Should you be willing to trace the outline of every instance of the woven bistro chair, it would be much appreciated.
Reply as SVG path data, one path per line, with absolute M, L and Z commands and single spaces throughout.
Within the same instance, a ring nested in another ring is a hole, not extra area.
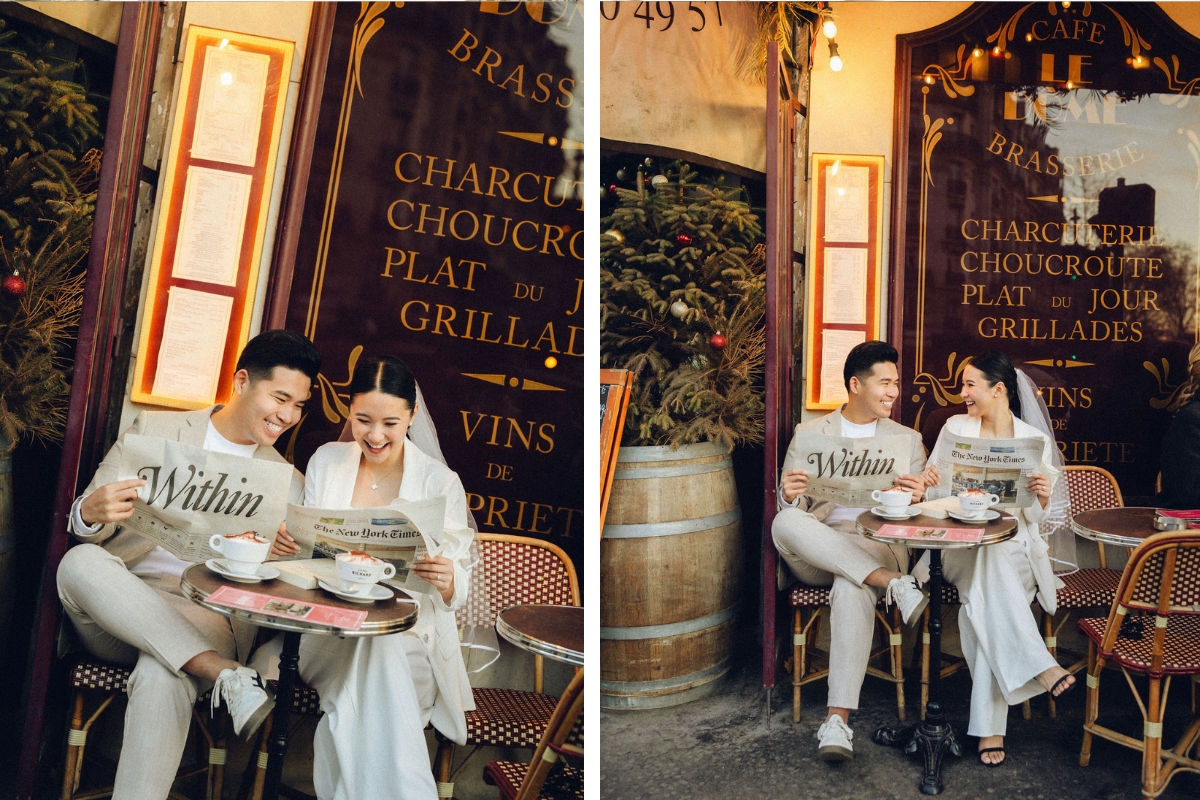
M 829 604 L 829 588 L 795 584 L 788 592 L 789 602 L 793 609 L 793 654 L 792 658 L 793 722 L 801 721 L 801 694 L 803 685 L 828 677 L 828 653 L 814 647 L 819 633 L 821 616 Z M 881 598 L 875 609 L 876 620 L 882 635 L 883 645 L 872 649 L 869 660 L 873 660 L 885 654 L 889 656 L 889 672 L 867 664 L 867 674 L 894 684 L 896 688 L 898 718 L 903 722 L 906 718 L 902 648 L 901 618 L 899 607 L 893 607 L 889 618 Z M 814 655 L 826 664 L 822 669 L 810 669 L 810 660 Z M 807 620 L 804 614 L 809 609 Z
M 1097 543 L 1100 568 L 1085 568 L 1060 577 L 1065 586 L 1057 591 L 1057 604 L 1062 616 L 1059 621 L 1043 610 L 1041 616 L 1043 634 L 1047 648 L 1057 660 L 1059 656 L 1058 634 L 1076 610 L 1090 608 L 1108 608 L 1112 605 L 1121 576 L 1121 570 L 1108 569 L 1104 543 Z M 1102 508 L 1123 507 L 1123 498 L 1115 477 L 1103 468 L 1091 466 L 1066 466 L 1066 477 L 1071 511 L 1075 513 Z M 1087 654 L 1063 650 L 1063 654 L 1073 660 L 1063 666 L 1074 675 L 1087 667 Z M 1056 701 L 1047 693 L 1050 717 L 1056 717 Z
M 516 762 L 492 761 L 484 768 L 484 782 L 497 787 L 503 800 L 583 800 L 583 691 L 584 671 L 579 669 L 556 706 L 528 764 Z M 573 761 L 578 766 L 567 766 L 566 759 Z
M 472 609 L 476 624 L 484 623 L 494 627 L 496 616 L 506 608 L 519 604 L 579 605 L 579 590 L 575 569 L 569 556 L 560 548 L 544 540 L 503 534 L 481 533 L 481 556 L 487 588 L 488 609 Z M 536 749 L 554 713 L 558 699 L 543 693 L 544 659 L 535 654 L 534 692 L 503 688 L 474 688 L 473 693 L 476 709 L 466 714 L 468 755 L 457 767 L 453 767 L 454 743 L 439 734 L 434 770 L 440 798 L 453 798 L 454 780 L 484 745 Z
M 121 695 L 126 693 L 131 670 L 86 657 L 76 661 L 69 673 L 69 682 L 73 692 L 73 709 L 70 723 L 61 796 L 62 800 L 83 800 L 111 796 L 113 786 L 79 792 L 88 733 L 104 711 Z M 227 715 L 223 705 L 217 710 L 214 722 L 215 738 L 202 715 L 209 707 L 211 691 L 199 698 L 193 710 L 193 728 L 198 734 L 193 740 L 198 750 L 206 748 L 207 752 L 197 753 L 196 765 L 179 769 L 175 781 L 205 774 L 205 793 L 201 797 L 220 798 L 223 790 L 224 768 L 226 760 L 225 737 Z M 85 707 L 89 695 L 102 697 L 99 706 L 85 719 Z M 168 796 L 174 800 L 188 800 L 182 793 L 172 790 Z
M 1107 617 L 1079 619 L 1078 628 L 1089 640 L 1086 705 L 1080 765 L 1088 766 L 1094 735 L 1142 752 L 1142 793 L 1145 798 L 1157 797 L 1178 771 L 1200 772 L 1199 754 L 1192 752 L 1200 738 L 1200 717 L 1196 717 L 1194 682 L 1192 720 L 1175 746 L 1164 750 L 1162 740 L 1164 714 L 1173 677 L 1180 676 L 1192 681 L 1200 674 L 1200 531 L 1170 531 L 1150 537 L 1135 550 L 1122 575 L 1114 603 Z M 1140 739 L 1098 724 L 1100 679 L 1105 665 L 1121 669 L 1145 720 Z M 1141 632 L 1131 635 L 1123 624 L 1131 621 L 1130 613 L 1144 615 Z M 1148 688 L 1145 699 L 1132 680 L 1131 674 L 1147 676 Z

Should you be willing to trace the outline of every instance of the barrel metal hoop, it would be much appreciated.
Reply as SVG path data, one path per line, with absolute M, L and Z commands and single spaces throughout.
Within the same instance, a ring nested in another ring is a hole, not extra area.
M 703 682 L 718 675 L 723 671 L 729 669 L 731 664 L 731 658 L 727 658 L 717 664 L 703 670 L 676 677 L 658 680 L 633 682 L 613 681 L 601 681 L 601 691 L 607 693 L 624 694 L 651 691 L 659 692 Z
M 654 523 L 620 524 L 605 524 L 602 534 L 603 538 L 610 539 L 646 538 L 684 534 L 719 528 L 739 522 L 742 516 L 740 507 L 732 510 L 703 518 Z
M 717 443 L 698 443 L 674 449 L 669 446 L 653 446 L 623 447 L 618 450 L 617 463 L 671 461 L 678 461 L 717 456 L 728 455 L 730 451 L 727 446 Z
M 683 686 L 693 683 L 690 687 L 674 692 L 664 691 L 661 685 L 667 682 L 649 682 L 645 693 L 622 691 L 630 687 L 645 684 L 624 684 L 617 682 L 602 682 L 600 701 L 601 708 L 618 709 L 651 709 L 669 707 L 689 702 L 712 694 L 727 682 L 731 673 L 730 660 L 726 660 L 714 668 L 672 680 L 671 683 L 684 682 Z M 715 673 L 712 677 L 707 677 L 707 673 Z
M 616 469 L 613 474 L 613 480 L 634 480 L 678 477 L 724 471 L 732 469 L 732 458 L 726 458 L 716 462 L 685 464 L 679 466 L 655 467 L 636 469 Z
M 658 625 L 633 627 L 601 627 L 599 637 L 603 640 L 627 641 L 660 638 L 690 633 L 714 627 L 733 619 L 736 615 L 740 602 L 735 602 L 733 605 L 717 613 L 698 618 Z

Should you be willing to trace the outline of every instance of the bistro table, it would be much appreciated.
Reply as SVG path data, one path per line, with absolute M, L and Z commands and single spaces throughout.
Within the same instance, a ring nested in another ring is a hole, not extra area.
M 935 518 L 921 514 L 902 522 L 891 522 L 865 510 L 857 519 L 857 531 L 868 538 L 891 544 L 900 544 L 930 550 L 929 610 L 930 662 L 929 689 L 925 720 L 905 728 L 882 727 L 871 738 L 878 744 L 904 748 L 906 754 L 922 753 L 924 757 L 924 773 L 919 788 L 923 794 L 936 795 L 944 789 L 941 777 L 942 759 L 947 751 L 958 757 L 962 752 L 955 730 L 944 718 L 940 696 L 942 619 L 941 615 L 942 569 L 941 550 L 993 545 L 1010 539 L 1017 533 L 1017 520 L 1003 511 L 998 518 L 982 524 Z M 945 528 L 950 527 L 980 527 L 984 531 L 980 543 L 937 540 L 906 541 L 877 536 L 879 529 L 888 524 L 898 524 L 907 527 Z
M 1154 525 L 1157 515 L 1157 509 L 1152 507 L 1114 507 L 1084 511 L 1073 516 L 1072 527 L 1073 531 L 1084 538 L 1108 545 L 1115 545 L 1130 548 L 1136 548 L 1146 539 L 1160 532 Z M 1181 521 L 1180 527 L 1186 527 L 1185 523 Z
M 262 798 L 266 800 L 277 800 L 280 787 L 283 759 L 287 749 L 287 735 L 298 669 L 298 650 L 301 634 L 334 635 L 342 637 L 367 637 L 401 632 L 415 625 L 419 607 L 417 602 L 397 589 L 395 599 L 366 604 L 344 601 L 319 589 L 305 590 L 277 579 L 250 584 L 226 580 L 200 562 L 186 568 L 180 581 L 184 596 L 209 610 L 227 617 L 284 632 L 273 725 L 268 744 L 268 757 Z M 268 595 L 303 605 L 318 605 L 353 611 L 367 611 L 366 618 L 356 630 L 294 618 L 283 617 L 208 602 L 208 597 L 223 586 Z
M 511 606 L 497 615 L 496 628 L 500 636 L 520 648 L 551 659 L 579 667 L 584 666 L 584 623 L 583 608 L 578 606 L 529 604 Z

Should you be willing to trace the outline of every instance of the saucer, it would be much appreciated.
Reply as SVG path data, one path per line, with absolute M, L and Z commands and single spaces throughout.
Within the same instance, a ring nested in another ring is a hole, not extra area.
M 890 520 L 906 520 L 921 514 L 921 509 L 915 507 L 910 505 L 898 513 L 893 513 L 887 510 L 885 506 L 879 505 L 871 509 L 871 512 L 880 517 Z
M 960 522 L 975 523 L 983 523 L 997 519 L 1001 516 L 998 511 L 991 509 L 986 510 L 982 516 L 976 517 L 970 517 L 964 516 L 961 510 L 956 509 L 946 511 L 950 517 Z
M 244 583 L 257 583 L 264 579 L 269 580 L 278 578 L 280 574 L 279 570 L 265 563 L 260 565 L 257 575 L 246 575 L 229 571 L 226 560 L 222 558 L 206 560 L 205 565 L 210 569 L 228 580 Z
M 320 587 L 341 599 L 346 601 L 366 604 L 393 597 L 393 591 L 377 583 L 373 587 L 369 595 L 360 595 L 344 592 L 323 580 L 319 580 L 318 583 Z

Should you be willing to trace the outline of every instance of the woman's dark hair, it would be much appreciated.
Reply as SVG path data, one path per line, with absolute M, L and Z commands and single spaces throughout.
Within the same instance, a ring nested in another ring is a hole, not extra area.
M 394 396 L 406 401 L 410 411 L 416 407 L 416 381 L 406 364 L 398 358 L 386 355 L 369 357 L 358 362 L 349 386 L 349 393 L 351 402 L 356 395 L 377 391 Z
M 1006 354 L 998 351 L 990 351 L 983 354 L 970 358 L 969 365 L 980 371 L 987 381 L 989 386 L 994 386 L 998 383 L 1003 383 L 1007 391 L 1009 407 L 1012 414 L 1017 417 L 1021 417 L 1021 408 L 1016 371 L 1012 362 Z

